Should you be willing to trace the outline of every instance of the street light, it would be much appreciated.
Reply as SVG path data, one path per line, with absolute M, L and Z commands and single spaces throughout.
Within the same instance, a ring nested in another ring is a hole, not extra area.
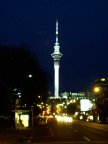
M 28 77 L 31 78 L 32 78 L 32 74 L 29 74 Z
M 98 96 L 98 98 L 100 98 L 104 97 L 104 95 L 103 88 L 98 86 L 95 86 L 94 89 L 94 94 Z
M 96 93 L 100 93 L 101 89 L 99 86 L 95 86 L 97 87 L 94 87 L 94 92 Z
M 104 88 L 97 86 L 95 87 L 94 88 L 94 94 L 98 96 L 98 98 L 103 98 L 104 100 L 105 96 L 105 88 Z

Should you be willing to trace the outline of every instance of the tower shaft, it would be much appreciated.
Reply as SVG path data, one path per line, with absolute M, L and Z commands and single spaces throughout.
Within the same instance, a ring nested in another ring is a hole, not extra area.
M 54 89 L 55 87 L 54 95 L 55 97 L 59 97 L 59 63 L 58 65 L 55 61 L 54 63 L 54 73 L 55 71 L 54 76 Z

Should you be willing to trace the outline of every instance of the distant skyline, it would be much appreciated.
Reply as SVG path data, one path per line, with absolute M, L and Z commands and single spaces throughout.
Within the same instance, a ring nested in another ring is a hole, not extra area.
M 84 1 L 78 0 L 74 1 L 70 0 L 53 0 L 55 1 L 49 0 L 41 0 L 37 1 L 33 0 L 29 1 L 29 0 L 4 0 L 0 2 L 0 44 L 16 46 L 17 47 L 23 44 L 26 44 L 34 55 L 37 55 L 41 66 L 49 73 L 53 76 L 54 75 L 53 60 L 50 54 L 54 51 L 55 37 L 55 28 L 56 18 L 59 22 L 59 38 L 60 50 L 63 55 L 60 64 L 60 92 L 69 91 L 77 92 L 85 90 L 91 86 L 95 80 L 101 77 L 108 77 L 108 16 L 108 0 L 82 0 Z M 53 94 L 53 80 L 49 87 Z

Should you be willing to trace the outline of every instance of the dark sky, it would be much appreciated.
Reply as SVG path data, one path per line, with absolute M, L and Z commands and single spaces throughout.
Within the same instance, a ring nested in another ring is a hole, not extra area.
M 53 60 L 50 53 L 53 53 L 53 48 L 55 41 L 55 23 L 57 18 L 59 22 L 59 42 L 61 47 L 60 50 L 63 55 L 60 66 L 60 92 L 69 91 L 77 92 L 85 90 L 92 85 L 95 79 L 102 77 L 108 77 L 108 0 L 2 0 L 0 3 L 0 43 L 2 44 L 15 46 L 17 47 L 23 44 L 27 44 L 32 52 L 38 56 L 39 61 L 43 68 L 53 76 L 54 72 L 53 67 Z M 50 86 L 52 89 L 53 82 Z

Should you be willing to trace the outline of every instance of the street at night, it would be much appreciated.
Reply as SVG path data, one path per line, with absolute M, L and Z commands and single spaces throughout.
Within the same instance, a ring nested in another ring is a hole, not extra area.
M 53 119 L 53 120 L 48 121 L 47 125 L 42 126 L 38 126 L 35 128 L 28 130 L 22 130 L 18 132 L 12 134 L 8 134 L 8 138 L 5 133 L 0 136 L 1 138 L 0 142 L 1 144 L 5 143 L 10 144 L 24 144 L 28 143 L 32 144 L 39 143 L 49 143 L 47 142 L 54 143 L 73 143 L 78 144 L 82 143 L 101 144 L 108 144 L 108 125 L 95 123 L 91 122 L 87 122 L 74 120 L 72 123 L 63 123 L 65 122 L 59 123 Z

